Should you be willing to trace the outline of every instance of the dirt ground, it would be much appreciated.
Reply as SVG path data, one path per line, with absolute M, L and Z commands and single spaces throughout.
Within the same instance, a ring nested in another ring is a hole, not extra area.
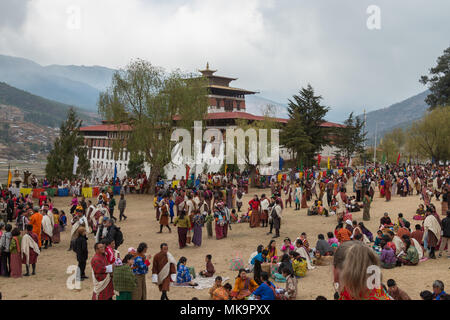
M 128 247 L 137 247 L 138 243 L 144 241 L 149 245 L 149 253 L 153 255 L 158 252 L 160 243 L 168 242 L 169 250 L 177 260 L 182 256 L 187 257 L 187 265 L 195 267 L 197 272 L 205 268 L 204 258 L 206 254 L 212 254 L 217 275 L 230 278 L 232 285 L 237 272 L 229 270 L 229 260 L 239 254 L 247 264 L 249 256 L 259 244 L 267 245 L 271 238 L 266 234 L 267 228 L 250 229 L 248 224 L 234 224 L 228 234 L 228 238 L 220 240 L 208 239 L 204 228 L 202 246 L 195 249 L 192 245 L 181 250 L 178 247 L 176 227 L 170 235 L 166 229 L 158 235 L 159 227 L 153 206 L 153 199 L 146 195 L 127 195 L 127 208 L 125 213 L 129 219 L 118 223 L 124 234 L 124 243 L 120 248 L 121 255 L 124 256 Z M 74 252 L 68 251 L 70 230 L 66 229 L 61 235 L 61 243 L 43 251 L 38 259 L 37 275 L 16 279 L 0 277 L 0 289 L 4 299 L 31 299 L 35 300 L 64 299 L 90 299 L 92 294 L 92 285 L 91 270 L 88 263 L 86 274 L 90 277 L 82 283 L 81 290 L 69 290 L 65 284 L 70 275 L 66 273 L 68 266 L 77 264 Z M 419 293 L 423 290 L 431 290 L 432 282 L 437 279 L 444 281 L 446 287 L 450 287 L 450 259 L 444 258 L 429 260 L 412 267 L 406 266 L 382 271 L 384 283 L 389 278 L 395 279 L 399 287 L 406 291 L 413 299 L 420 299 Z M 333 231 L 336 224 L 336 217 L 306 216 L 306 209 L 297 212 L 289 208 L 284 210 L 281 228 L 281 237 L 276 245 L 281 246 L 282 239 L 287 236 L 294 239 L 303 232 L 307 233 L 310 244 L 314 248 L 319 233 L 325 234 L 329 231 Z M 371 221 L 364 223 L 375 235 L 381 216 L 388 211 L 393 219 L 397 214 L 401 211 L 414 227 L 413 215 L 420 202 L 419 195 L 403 198 L 394 196 L 389 204 L 379 197 L 377 192 L 371 210 Z M 331 267 L 325 266 L 309 271 L 305 278 L 299 280 L 298 300 L 307 300 L 314 299 L 320 294 L 332 300 L 334 292 Z M 173 299 L 188 300 L 195 296 L 202 300 L 210 298 L 207 289 L 178 288 L 170 288 L 169 298 Z M 147 274 L 147 299 L 159 299 L 160 294 L 156 286 L 151 283 L 151 276 Z M 54 198 L 55 207 L 68 211 L 70 198 Z M 249 195 L 245 195 L 244 208 L 254 193 L 261 194 L 268 190 L 251 190 Z M 89 234 L 89 257 L 93 255 L 94 236 Z M 362 220 L 362 212 L 353 213 L 353 219 Z M 434 202 L 440 213 L 441 204 Z

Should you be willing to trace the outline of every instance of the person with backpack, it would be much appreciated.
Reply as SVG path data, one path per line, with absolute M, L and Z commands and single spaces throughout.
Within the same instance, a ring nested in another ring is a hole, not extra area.
M 104 219 L 105 223 L 101 225 L 99 229 L 98 228 L 97 238 L 96 236 L 97 243 L 102 241 L 103 239 L 107 239 L 110 241 L 114 241 L 115 243 L 115 249 L 117 250 L 119 246 L 123 243 L 123 234 L 119 227 L 116 226 L 112 220 L 105 217 Z
M 28 217 L 33 213 L 32 209 L 27 209 L 29 210 L 24 211 L 20 214 L 16 220 L 16 225 L 20 232 L 21 230 L 22 234 L 25 233 L 26 229 L 26 225 L 30 222 L 29 221 Z

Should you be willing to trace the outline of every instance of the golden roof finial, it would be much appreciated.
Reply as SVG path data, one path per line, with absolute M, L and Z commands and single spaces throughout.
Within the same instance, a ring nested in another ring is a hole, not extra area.
M 207 62 L 206 69 L 207 70 L 209 70 L 209 62 Z

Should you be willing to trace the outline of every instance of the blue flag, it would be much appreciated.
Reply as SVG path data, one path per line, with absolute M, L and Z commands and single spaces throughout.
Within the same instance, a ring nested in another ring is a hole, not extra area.
M 116 183 L 117 175 L 117 164 L 115 164 L 114 170 L 114 174 L 113 183 L 115 184 Z
M 283 168 L 284 164 L 284 160 L 280 155 L 279 158 L 279 170 L 281 171 Z

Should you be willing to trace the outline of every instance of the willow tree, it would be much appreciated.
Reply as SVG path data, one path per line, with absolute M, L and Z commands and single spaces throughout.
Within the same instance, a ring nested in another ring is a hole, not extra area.
M 445 162 L 450 160 L 450 145 L 449 141 L 450 133 L 450 108 L 446 107 L 436 107 L 433 111 L 429 112 L 420 120 L 413 123 L 408 133 L 409 144 L 416 149 L 417 154 L 421 155 L 425 155 L 428 159 L 432 159 L 438 163 L 441 161 Z
M 125 68 L 114 73 L 111 86 L 105 91 L 100 94 L 98 105 L 100 114 L 105 118 L 122 129 L 121 134 L 112 146 L 115 153 L 124 147 L 131 153 L 131 157 L 143 156 L 146 162 L 150 167 L 150 185 L 155 186 L 158 176 L 163 174 L 164 167 L 170 163 L 172 150 L 176 142 L 171 141 L 171 135 L 174 129 L 183 128 L 192 132 L 194 121 L 202 121 L 207 111 L 207 92 L 206 79 L 201 77 L 195 77 L 191 74 L 182 73 L 178 70 L 168 73 L 164 69 L 154 66 L 148 61 L 139 59 L 132 62 Z

